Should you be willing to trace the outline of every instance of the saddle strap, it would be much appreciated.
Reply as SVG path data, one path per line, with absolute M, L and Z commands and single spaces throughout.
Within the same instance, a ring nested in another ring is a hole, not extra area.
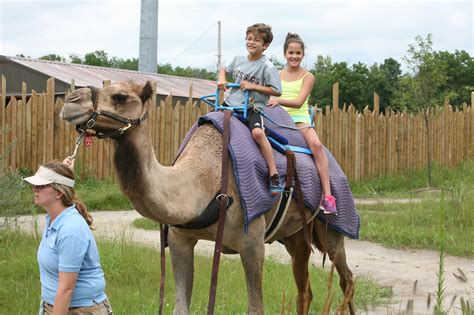
M 304 203 L 303 194 L 300 183 L 296 168 L 296 158 L 294 152 L 288 149 L 285 153 L 288 160 L 288 166 L 292 166 L 287 170 L 286 185 L 288 186 L 291 181 L 292 176 L 294 175 L 295 183 L 296 196 L 298 207 L 299 212 L 302 222 L 303 235 L 308 247 L 311 249 L 312 241 L 311 243 L 310 228 L 306 220 Z M 287 174 L 291 172 L 293 174 Z
M 217 285 L 220 257 L 222 246 L 225 219 L 228 200 L 227 192 L 228 186 L 228 161 L 229 159 L 228 148 L 230 136 L 230 120 L 232 112 L 227 109 L 224 113 L 224 125 L 222 147 L 222 161 L 221 190 L 221 195 L 220 202 L 221 200 L 219 215 L 214 254 L 211 278 L 210 291 L 208 305 L 208 310 L 207 314 L 210 315 L 214 314 L 214 309 Z
M 166 266 L 165 251 L 166 243 L 165 228 L 166 226 L 160 223 L 160 259 L 161 273 L 160 282 L 159 303 L 159 315 L 162 315 L 163 313 L 164 300 L 165 294 L 164 289 L 165 291 L 165 280 Z

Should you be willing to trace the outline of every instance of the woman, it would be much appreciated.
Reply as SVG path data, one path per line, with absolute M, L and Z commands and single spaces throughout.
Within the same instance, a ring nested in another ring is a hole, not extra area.
M 24 180 L 33 185 L 34 199 L 35 204 L 45 209 L 47 213 L 45 226 L 37 255 L 40 272 L 42 303 L 41 301 L 40 314 L 66 314 L 70 315 L 83 314 L 113 314 L 105 292 L 105 281 L 103 271 L 100 264 L 99 254 L 95 240 L 90 228 L 93 220 L 84 204 L 75 196 L 74 187 L 73 161 L 67 158 L 63 162 L 53 161 L 40 166 L 35 175 L 24 179 Z
M 286 110 L 295 123 L 300 129 L 308 146 L 312 153 L 321 180 L 321 184 L 323 192 L 323 197 L 320 204 L 320 208 L 327 214 L 337 214 L 336 199 L 332 196 L 329 179 L 328 159 L 316 131 L 311 126 L 310 117 L 308 111 L 308 99 L 314 84 L 315 79 L 313 75 L 302 67 L 301 63 L 304 57 L 305 51 L 305 45 L 299 35 L 288 32 L 284 45 L 284 55 L 287 62 L 286 67 L 280 72 L 280 76 L 282 85 L 282 95 L 278 98 L 272 97 L 268 103 L 268 106 L 272 107 L 280 105 Z

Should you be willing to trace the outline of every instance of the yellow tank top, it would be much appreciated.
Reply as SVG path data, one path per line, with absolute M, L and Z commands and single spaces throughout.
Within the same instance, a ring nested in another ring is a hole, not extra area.
M 297 98 L 301 90 L 305 76 L 310 72 L 306 72 L 300 79 L 293 81 L 287 81 L 281 80 L 282 89 L 282 93 L 280 99 L 293 100 Z M 307 98 L 304 102 L 300 108 L 293 108 L 282 106 L 288 113 L 295 123 L 303 122 L 311 124 L 310 117 L 308 111 L 308 104 L 309 94 Z

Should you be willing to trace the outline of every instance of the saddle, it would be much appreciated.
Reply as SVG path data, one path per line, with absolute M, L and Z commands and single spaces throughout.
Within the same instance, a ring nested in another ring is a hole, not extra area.
M 248 128 L 233 116 L 230 123 L 231 134 L 229 148 L 230 155 L 233 163 L 234 174 L 236 179 L 243 211 L 245 233 L 248 229 L 249 222 L 269 211 L 279 200 L 279 196 L 273 196 L 269 193 L 268 180 L 268 168 L 258 146 L 254 141 Z M 358 238 L 359 226 L 359 219 L 348 183 L 347 178 L 329 151 L 325 148 L 329 162 L 329 174 L 332 194 L 337 198 L 339 216 L 328 216 L 321 213 L 317 214 L 318 219 L 329 224 L 328 226 L 352 238 Z M 314 215 L 317 211 L 322 195 L 320 180 L 312 156 L 300 153 L 295 153 L 296 161 L 296 169 L 299 177 L 304 198 L 304 204 Z M 178 157 L 196 130 L 204 124 L 211 124 L 221 133 L 223 129 L 223 112 L 212 112 L 199 118 L 197 123 L 193 125 L 183 141 L 177 153 Z M 291 145 L 301 147 L 308 148 L 300 131 L 282 128 L 264 118 L 264 125 L 286 138 Z M 265 114 L 283 125 L 295 125 L 286 111 L 279 107 L 265 108 Z M 285 179 L 287 163 L 286 156 L 275 150 L 274 151 L 275 162 L 280 176 Z M 291 193 L 295 198 L 295 192 Z M 292 182 L 290 186 L 295 186 Z

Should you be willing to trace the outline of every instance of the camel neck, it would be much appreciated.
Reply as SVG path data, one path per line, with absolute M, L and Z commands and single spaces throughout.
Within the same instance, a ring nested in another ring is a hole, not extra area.
M 150 135 L 145 124 L 139 126 L 132 132 L 117 143 L 114 159 L 122 192 L 127 196 L 137 211 L 144 216 L 162 223 L 173 225 L 180 224 L 184 224 L 189 222 L 197 215 L 192 211 L 184 213 L 182 212 L 183 205 L 182 200 L 187 197 L 181 196 L 183 189 L 181 188 L 187 186 L 184 182 L 192 173 L 191 169 L 184 170 L 174 166 L 170 167 L 164 166 L 157 162 Z

